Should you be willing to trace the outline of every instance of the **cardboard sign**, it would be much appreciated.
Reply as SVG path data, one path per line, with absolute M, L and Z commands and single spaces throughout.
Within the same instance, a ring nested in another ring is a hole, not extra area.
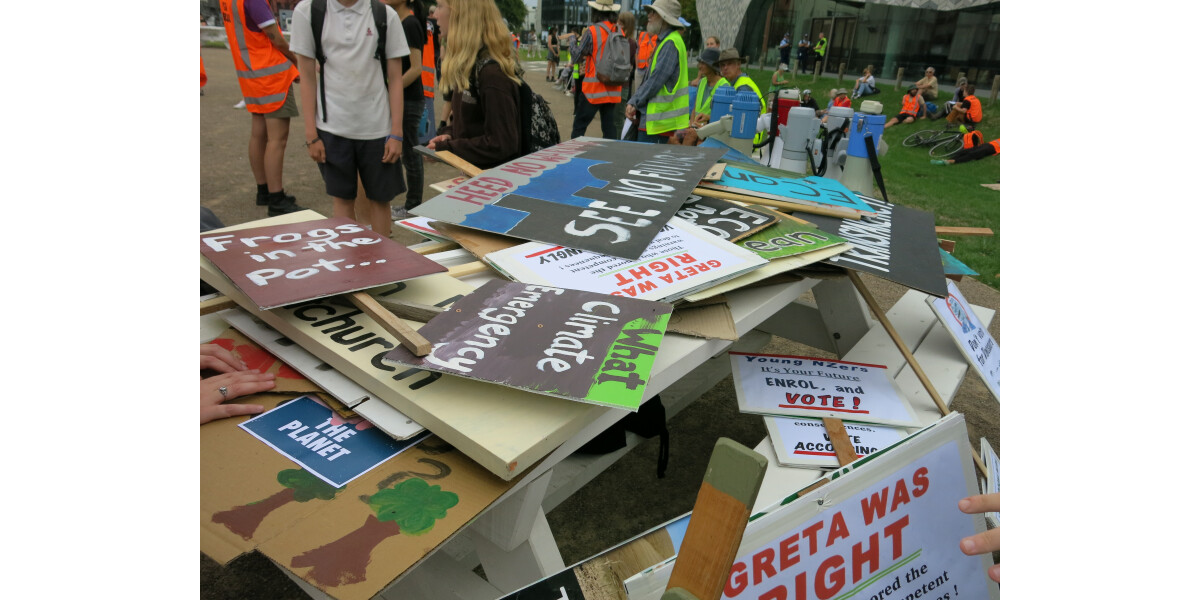
M 236 232 L 201 234 L 200 252 L 262 310 L 343 293 L 357 291 L 448 270 L 442 266 L 387 238 L 368 230 L 349 219 L 339 218 L 243 229 Z
M 722 153 L 720 160 L 726 163 L 735 163 L 753 165 L 760 164 L 752 158 L 713 137 L 709 137 L 697 145 L 700 147 L 719 149 Z
M 981 483 L 981 491 L 985 494 L 1000 493 L 1000 467 L 998 454 L 994 450 L 986 439 L 980 437 L 980 455 L 984 463 L 986 473 Z M 985 518 L 991 527 L 1000 527 L 1000 511 L 985 512 Z
M 431 223 L 436 222 L 431 219 L 424 217 L 412 217 L 394 222 L 396 224 L 426 238 L 437 241 L 452 241 L 448 237 L 434 229 Z
M 992 564 L 992 555 L 968 556 L 959 551 L 959 540 L 984 530 L 982 516 L 962 514 L 956 507 L 959 499 L 977 493 L 964 418 L 956 412 L 887 451 L 838 470 L 826 478 L 826 484 L 753 520 L 747 529 L 722 597 L 728 600 L 814 598 L 865 600 L 873 598 L 999 598 L 998 585 L 988 579 L 986 571 Z
M 830 417 L 862 422 L 917 427 L 919 423 L 908 401 L 898 393 L 885 366 L 797 356 L 729 352 L 739 407 L 742 412 L 777 416 Z
M 979 274 L 956 257 L 943 249 L 939 248 L 940 255 L 944 272 L 947 275 L 956 275 L 975 276 Z
M 711 235 L 680 219 L 673 219 L 666 225 L 643 255 L 632 261 L 596 253 L 538 243 L 527 243 L 487 255 L 487 260 L 514 280 L 651 300 L 671 301 L 765 265 L 767 261 L 751 252 Z
M 1000 350 L 998 344 L 974 313 L 961 292 L 953 282 L 947 282 L 948 292 L 945 298 L 927 298 L 926 302 L 930 305 L 972 367 L 980 376 L 996 399 L 1000 400 Z
M 688 197 L 681 209 L 676 213 L 676 217 L 685 220 L 706 232 L 729 241 L 737 241 L 777 222 L 780 218 L 778 213 L 757 208 L 745 206 L 726 200 L 693 195 Z
M 779 174 L 765 174 L 762 170 L 745 167 L 741 165 L 728 164 L 721 179 L 713 182 L 701 182 L 701 187 L 734 193 L 747 194 L 798 205 L 817 206 L 828 206 L 855 211 L 865 215 L 873 214 L 876 210 L 861 199 L 852 191 L 837 180 L 818 176 L 802 177 L 790 177 Z
M 544 286 L 491 280 L 419 329 L 421 334 L 434 343 L 430 355 L 418 357 L 399 345 L 383 358 L 386 363 L 446 373 L 568 399 L 637 411 L 672 310 L 670 304 Z
M 644 144 L 580 137 L 525 156 L 485 172 L 429 200 L 411 212 L 444 222 L 541 242 L 631 259 L 639 258 L 722 153 L 718 150 L 696 147 Z
M 756 253 L 761 257 L 771 260 L 802 254 L 845 243 L 845 239 L 823 231 L 813 225 L 805 224 L 788 216 L 783 218 L 778 222 L 735 243 Z
M 828 260 L 831 264 L 871 274 L 929 294 L 944 297 L 947 292 L 935 229 L 935 218 L 933 214 L 889 203 L 859 194 L 862 200 L 876 210 L 875 215 L 858 220 L 844 219 L 807 214 L 802 218 L 816 225 L 822 230 L 845 238 L 854 248 Z
M 778 461 L 781 465 L 803 467 L 835 467 L 839 465 L 832 443 L 821 419 L 763 417 Z M 878 451 L 899 441 L 908 435 L 906 429 L 846 422 L 844 426 L 859 458 Z
M 423 439 L 424 435 L 399 442 L 376 428 L 366 421 L 361 421 L 356 425 L 347 424 L 336 412 L 309 396 L 302 396 L 294 400 L 239 424 L 241 428 L 289 458 L 317 477 L 335 487 L 341 487 Z

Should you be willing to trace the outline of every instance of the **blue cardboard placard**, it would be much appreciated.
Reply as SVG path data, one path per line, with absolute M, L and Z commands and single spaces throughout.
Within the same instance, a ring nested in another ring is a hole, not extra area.
M 331 409 L 310 396 L 301 396 L 274 409 L 241 423 L 240 427 L 329 484 L 339 488 L 427 437 L 428 433 L 402 441 L 394 439 L 364 420 L 357 423 L 348 422 Z
M 701 186 L 737 193 L 744 193 L 799 204 L 814 204 L 852 210 L 866 215 L 875 214 L 875 209 L 858 198 L 856 194 L 837 180 L 818 176 L 798 177 L 785 176 L 776 169 L 758 168 L 727 163 L 722 178 L 713 182 L 702 182 Z
M 975 276 L 979 274 L 973 270 L 951 254 L 943 249 L 939 248 L 943 268 L 946 275 L 958 275 Z

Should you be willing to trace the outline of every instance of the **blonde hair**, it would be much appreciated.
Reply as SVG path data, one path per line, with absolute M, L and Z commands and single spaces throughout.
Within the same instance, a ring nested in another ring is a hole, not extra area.
M 636 21 L 634 15 L 629 11 L 620 11 L 618 18 L 618 22 L 622 29 L 625 36 L 629 37 L 633 36 L 634 31 L 636 27 Z
M 443 93 L 465 90 L 469 87 L 469 80 L 480 49 L 497 62 L 504 74 L 518 84 L 520 80 L 517 74 L 517 60 L 511 37 L 493 0 L 437 0 L 445 4 L 449 14 L 449 24 L 446 29 L 446 38 L 442 59 L 442 76 L 438 83 L 439 90 Z

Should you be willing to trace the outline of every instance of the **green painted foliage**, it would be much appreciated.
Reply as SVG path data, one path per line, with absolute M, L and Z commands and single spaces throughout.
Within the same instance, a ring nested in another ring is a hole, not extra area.
M 293 489 L 293 499 L 298 502 L 306 502 L 313 499 L 330 500 L 341 490 L 334 487 L 303 469 L 284 469 L 277 474 L 277 481 L 285 487 Z
M 418 535 L 431 531 L 437 520 L 445 517 L 448 509 L 458 504 L 459 499 L 456 493 L 441 490 L 440 485 L 430 485 L 420 478 L 412 478 L 401 482 L 391 488 L 382 490 L 370 497 L 369 504 L 379 521 L 395 521 L 402 532 L 411 535 Z

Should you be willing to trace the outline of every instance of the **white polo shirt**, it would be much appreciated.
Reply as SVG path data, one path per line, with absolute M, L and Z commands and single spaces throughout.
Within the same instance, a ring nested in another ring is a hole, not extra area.
M 327 0 L 326 14 L 322 34 L 322 46 L 326 59 L 324 67 L 325 101 L 328 105 L 327 120 L 323 121 L 319 87 L 317 93 L 316 125 L 318 129 L 343 137 L 362 140 L 386 137 L 391 131 L 391 114 L 380 62 L 375 58 L 378 37 L 369 0 L 358 0 L 348 8 L 338 0 Z M 291 31 L 290 50 L 298 55 L 315 59 L 315 46 L 312 35 L 311 16 L 311 0 L 302 0 L 294 10 Z M 387 18 L 386 56 L 390 59 L 408 56 L 410 52 L 400 19 L 394 9 L 385 5 Z

